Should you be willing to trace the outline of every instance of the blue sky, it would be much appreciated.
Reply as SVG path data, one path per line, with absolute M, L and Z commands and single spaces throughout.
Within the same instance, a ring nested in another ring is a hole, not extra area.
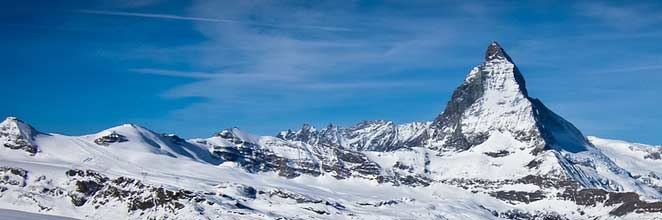
M 575 124 L 586 134 L 653 144 L 662 144 L 662 100 L 658 94 L 662 94 L 662 7 L 659 1 L 642 2 L 544 1 L 531 2 L 463 1 L 265 1 L 226 1 L 102 0 L 91 1 L 6 1 L 0 10 L 2 85 L 0 91 L 4 96 L 0 106 L 0 115 L 17 116 L 43 131 L 77 135 L 91 133 L 122 123 L 136 123 L 160 132 L 174 132 L 186 137 L 204 137 L 224 128 L 235 126 L 253 133 L 271 135 L 283 129 L 300 127 L 305 121 L 317 126 L 333 123 L 345 126 L 367 119 L 388 119 L 399 123 L 431 120 L 442 111 L 452 92 L 473 66 L 481 63 L 485 49 L 491 40 L 497 40 L 509 53 L 525 76 L 530 94 L 543 100 L 549 107 Z

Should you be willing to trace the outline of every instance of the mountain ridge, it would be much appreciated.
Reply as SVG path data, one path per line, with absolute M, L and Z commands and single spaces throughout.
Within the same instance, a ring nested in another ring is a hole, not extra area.
M 572 124 L 546 107 L 540 100 L 530 97 L 522 74 L 504 49 L 493 41 L 486 51 L 484 62 L 473 69 L 453 94 L 445 110 L 432 121 L 398 124 L 384 120 L 363 121 L 348 127 L 329 125 L 319 129 L 307 124 L 294 131 L 289 129 L 272 136 L 257 136 L 235 127 L 222 130 L 207 138 L 182 139 L 173 134 L 160 134 L 138 125 L 124 124 L 91 135 L 73 136 L 43 133 L 15 118 L 7 118 L 0 126 L 0 174 L 0 203 L 15 209 L 72 215 L 83 218 L 184 219 L 218 216 L 234 219 L 296 219 L 302 216 L 315 219 L 362 219 L 399 218 L 458 219 L 466 218 L 455 210 L 480 219 L 580 219 L 607 218 L 652 219 L 662 215 L 662 175 L 647 167 L 658 165 L 659 151 L 643 150 L 639 147 L 618 148 L 628 144 L 585 136 Z M 384 207 L 418 210 L 415 213 L 385 211 Z M 104 216 L 102 210 L 115 210 L 125 214 Z

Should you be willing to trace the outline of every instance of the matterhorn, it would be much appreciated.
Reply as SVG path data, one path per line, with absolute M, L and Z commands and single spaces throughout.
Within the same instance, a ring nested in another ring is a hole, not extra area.
M 287 129 L 272 136 L 261 136 L 233 127 L 221 130 L 207 138 L 184 139 L 174 134 L 163 134 L 135 124 L 125 124 L 87 135 L 71 136 L 41 131 L 21 120 L 10 116 L 0 124 L 0 213 L 17 212 L 40 219 L 56 218 L 87 219 L 531 219 L 568 220 L 577 219 L 662 219 L 662 147 L 585 136 L 579 129 L 529 94 L 524 76 L 513 60 L 497 42 L 491 42 L 480 65 L 473 68 L 453 93 L 444 110 L 430 121 L 399 124 L 387 120 L 365 121 L 346 127 L 332 124 L 317 128 L 307 123 L 298 129 Z

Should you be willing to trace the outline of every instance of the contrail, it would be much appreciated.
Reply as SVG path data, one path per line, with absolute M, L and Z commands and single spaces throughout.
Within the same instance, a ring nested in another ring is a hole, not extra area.
M 352 31 L 351 29 L 340 27 L 325 26 L 303 25 L 277 25 L 265 23 L 247 22 L 238 20 L 213 18 L 197 17 L 183 16 L 167 14 L 141 13 L 114 11 L 85 10 L 76 10 L 77 13 L 100 15 L 119 16 L 141 17 L 150 18 L 166 19 L 177 20 L 198 21 L 203 22 L 224 23 L 235 24 L 243 24 L 255 26 L 259 26 L 283 29 L 313 29 L 325 31 L 337 31 L 341 32 Z
M 613 68 L 611 69 L 594 72 L 594 73 L 598 74 L 603 73 L 612 73 L 631 72 L 638 72 L 652 70 L 658 70 L 662 69 L 662 65 L 651 65 L 647 66 L 637 66 L 621 68 Z

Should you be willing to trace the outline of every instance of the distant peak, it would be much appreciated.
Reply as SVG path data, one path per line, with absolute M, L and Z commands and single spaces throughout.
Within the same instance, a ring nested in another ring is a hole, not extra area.
M 141 127 L 135 124 L 129 123 L 124 123 L 126 124 L 122 124 L 116 127 L 134 128 Z
M 221 130 L 222 131 L 216 133 L 215 136 L 226 137 L 230 137 L 234 135 L 234 133 L 241 130 L 237 127 L 230 127 L 232 128 L 228 128 Z
M 12 126 L 17 128 L 18 129 L 22 132 L 26 132 L 31 135 L 33 134 L 37 134 L 38 132 L 37 130 L 32 127 L 32 126 L 17 118 L 18 117 L 8 116 L 0 125 L 4 127 L 8 126 Z
M 305 123 L 302 125 L 302 129 L 307 130 L 311 130 L 309 129 L 313 128 L 313 126 L 307 123 Z
M 107 133 L 116 132 L 124 133 L 129 132 L 140 132 L 141 130 L 152 131 L 144 127 L 136 124 L 130 123 L 124 123 L 126 124 L 121 124 L 107 129 L 101 132 Z
M 490 45 L 488 47 L 486 51 L 485 60 L 488 61 L 499 59 L 504 59 L 509 61 L 512 62 L 511 58 L 508 55 L 498 42 L 494 41 L 492 41 Z
M 7 118 L 3 121 L 3 124 L 9 123 L 13 123 L 17 124 L 20 123 L 24 123 L 24 122 L 16 117 L 10 116 L 9 117 L 5 117 Z
M 5 147 L 16 150 L 21 149 L 28 152 L 32 155 L 36 154 L 38 150 L 37 145 L 33 141 L 35 136 L 40 133 L 33 128 L 29 125 L 20 120 L 15 117 L 7 117 L 0 125 L 0 141 L 4 142 L 2 145 Z
M 383 120 L 365 120 L 359 123 L 360 124 L 387 124 L 392 123 L 391 121 Z

